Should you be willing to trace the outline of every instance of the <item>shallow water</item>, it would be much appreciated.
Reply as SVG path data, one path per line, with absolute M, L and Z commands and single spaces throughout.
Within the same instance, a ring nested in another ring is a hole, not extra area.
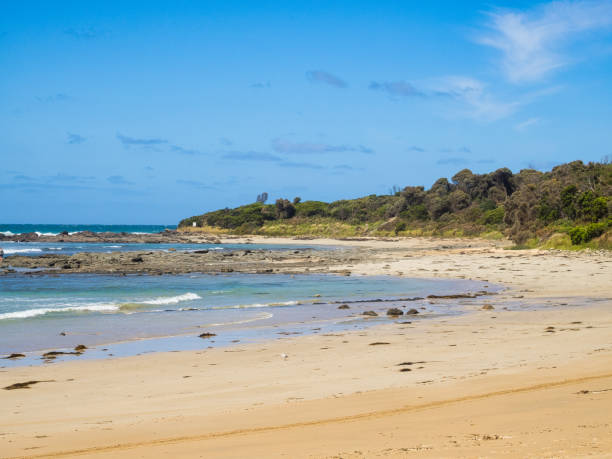
M 166 229 L 176 229 L 176 225 L 114 225 L 92 224 L 10 224 L 0 223 L 0 233 L 8 235 L 35 232 L 44 235 L 56 235 L 62 232 L 74 233 L 83 231 L 100 232 L 109 232 L 118 233 L 125 232 L 135 234 L 142 234 L 163 232 Z
M 280 244 L 212 244 L 200 243 L 196 244 L 162 243 L 96 243 L 54 242 L 14 242 L 0 241 L 0 247 L 4 252 L 5 256 L 13 255 L 34 256 L 49 254 L 71 255 L 81 252 L 107 253 L 116 252 L 126 252 L 137 251 L 141 252 L 156 251 L 167 251 L 174 250 L 178 251 L 213 250 L 274 250 L 304 249 L 309 248 L 320 250 L 331 250 L 336 247 L 301 244 L 284 245 Z
M 412 279 L 381 276 L 289 275 L 274 274 L 264 275 L 230 273 L 223 275 L 193 274 L 157 276 L 121 276 L 78 274 L 30 277 L 16 274 L 0 277 L 0 354 L 37 351 L 55 348 L 70 348 L 80 344 L 92 346 L 129 340 L 187 334 L 192 339 L 204 331 L 222 332 L 224 336 L 219 342 L 227 342 L 229 335 L 234 340 L 276 335 L 279 327 L 306 327 L 299 333 L 305 333 L 317 323 L 325 327 L 352 326 L 351 320 L 363 324 L 363 318 L 353 318 L 365 310 L 377 310 L 382 317 L 368 321 L 386 320 L 384 313 L 389 307 L 421 308 L 419 317 L 461 313 L 461 306 L 444 304 L 430 304 L 426 301 L 399 301 L 406 298 L 482 290 L 485 284 L 473 281 Z M 338 304 L 349 301 L 350 310 L 338 310 Z M 149 345 L 156 350 L 164 350 L 164 345 L 154 345 L 152 340 Z

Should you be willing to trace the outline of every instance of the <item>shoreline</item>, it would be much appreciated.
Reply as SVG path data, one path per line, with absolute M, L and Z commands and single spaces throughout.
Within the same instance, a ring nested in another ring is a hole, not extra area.
M 405 456 L 411 452 L 427 457 L 463 455 L 554 455 L 567 457 L 586 454 L 605 455 L 612 451 L 611 428 L 612 388 L 612 303 L 609 284 L 612 259 L 608 254 L 541 251 L 508 251 L 490 247 L 454 248 L 446 241 L 419 240 L 391 254 L 383 250 L 369 261 L 345 266 L 353 273 L 466 278 L 491 282 L 510 287 L 492 300 L 493 310 L 408 324 L 381 325 L 357 332 L 282 338 L 231 350 L 214 349 L 9 369 L 0 373 L 1 384 L 32 380 L 55 380 L 34 385 L 28 390 L 0 391 L 0 401 L 12 415 L 0 424 L 8 443 L 7 456 L 34 457 L 52 453 L 67 457 L 80 450 L 92 457 L 114 457 L 184 455 L 275 457 L 285 454 L 295 457 L 322 457 Z M 504 311 L 504 301 L 529 302 L 543 301 L 548 309 Z M 587 306 L 562 305 L 565 298 L 598 300 Z M 410 247 L 423 246 L 416 255 Z M 63 405 L 63 393 L 72 408 Z M 387 242 L 363 242 L 379 246 Z
M 152 352 L 164 352 L 166 347 L 174 350 L 197 349 L 204 343 L 218 347 L 231 345 L 235 340 L 264 341 L 278 338 L 277 334 L 294 335 L 308 335 L 353 327 L 363 329 L 389 322 L 431 320 L 441 316 L 466 314 L 470 312 L 471 305 L 493 300 L 502 287 L 488 283 L 448 279 L 406 279 L 406 284 L 396 282 L 399 278 L 392 276 L 353 276 L 355 282 L 360 283 L 359 278 L 372 282 L 369 286 L 378 290 L 364 291 L 357 296 L 342 293 L 346 277 L 335 274 L 320 274 L 321 280 L 328 284 L 310 292 L 311 296 L 302 296 L 261 304 L 250 305 L 195 307 L 151 311 L 146 308 L 127 314 L 132 317 L 141 313 L 143 320 L 150 321 L 149 313 L 156 314 L 156 320 L 162 320 L 167 313 L 185 315 L 182 321 L 183 325 L 167 331 L 143 334 L 143 329 L 132 330 L 138 334 L 115 339 L 110 336 L 100 339 L 92 335 L 105 336 L 107 329 L 92 326 L 92 331 L 49 324 L 55 332 L 62 331 L 55 345 L 34 348 L 4 347 L 0 368 L 51 363 L 42 357 L 46 352 L 67 352 L 53 358 L 53 363 L 106 358 L 99 350 L 104 347 L 113 358 Z M 223 309 L 259 312 L 259 316 L 235 321 L 205 324 L 201 322 L 209 316 L 196 315 Z M 89 316 L 83 319 L 92 324 L 101 317 L 122 321 L 121 303 L 117 303 L 117 312 Z M 16 322 L 0 324 L 9 327 L 15 324 L 25 330 L 31 318 L 16 318 Z M 203 341 L 197 336 L 205 331 L 214 331 L 219 336 Z M 88 346 L 76 355 L 71 352 L 76 345 Z M 401 314 L 390 316 L 387 311 L 399 308 Z M 364 311 L 376 311 L 375 318 L 364 315 Z M 14 354 L 25 356 L 12 359 L 7 357 Z M 137 276 L 132 275 L 131 282 L 138 282 Z M 387 284 L 386 295 L 380 291 Z M 312 273 L 300 275 L 311 277 Z M 137 342 L 143 346 L 133 346 Z M 54 338 L 53 332 L 48 338 Z M 300 282 L 299 276 L 294 281 Z

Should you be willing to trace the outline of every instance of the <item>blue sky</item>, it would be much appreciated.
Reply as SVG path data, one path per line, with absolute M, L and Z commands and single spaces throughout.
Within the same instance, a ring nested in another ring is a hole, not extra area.
M 573 159 L 598 160 L 612 153 L 612 1 L 534 2 L 350 2 L 183 2 L 16 2 L 2 1 L 0 28 L 0 221 L 7 223 L 175 223 L 181 218 L 217 208 L 250 203 L 265 190 L 273 201 L 278 197 L 329 200 L 387 193 L 392 186 L 431 185 L 439 176 L 449 177 L 464 167 L 482 173 L 505 166 L 515 171 L 528 167 L 544 169 Z

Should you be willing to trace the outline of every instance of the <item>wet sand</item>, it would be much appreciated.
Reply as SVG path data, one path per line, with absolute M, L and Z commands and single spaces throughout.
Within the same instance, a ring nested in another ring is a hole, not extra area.
M 355 332 L 285 338 L 247 346 L 156 354 L 98 361 L 71 362 L 0 370 L 0 386 L 39 380 L 28 389 L 0 390 L 0 448 L 3 457 L 169 457 L 398 457 L 551 456 L 612 456 L 612 255 L 590 252 L 509 251 L 488 242 L 453 240 L 408 239 L 400 241 L 315 241 L 311 243 L 347 244 L 368 251 L 370 258 L 332 267 L 357 273 L 476 279 L 505 285 L 510 288 L 490 300 L 493 309 L 484 310 L 477 303 L 469 315 L 403 324 L 393 323 Z M 503 310 L 511 302 L 520 310 Z

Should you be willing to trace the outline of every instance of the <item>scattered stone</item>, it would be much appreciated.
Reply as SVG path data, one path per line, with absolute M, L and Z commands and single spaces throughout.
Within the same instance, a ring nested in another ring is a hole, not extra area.
M 58 334 L 61 336 L 66 336 L 66 332 L 63 332 L 63 331 Z
M 403 315 L 403 311 L 401 309 L 397 308 L 391 308 L 389 309 L 388 309 L 386 314 L 389 316 L 398 316 Z
M 361 314 L 367 316 L 373 316 L 371 317 L 378 316 L 378 314 L 374 311 L 365 311 Z
M 32 380 L 34 381 L 29 381 L 21 383 L 17 383 L 7 386 L 2 389 L 6 390 L 25 389 L 29 389 L 31 385 L 37 384 L 43 382 L 53 382 L 53 380 L 42 381 L 36 380 Z
M 452 299 L 471 298 L 475 298 L 477 295 L 469 293 L 465 294 L 461 294 L 441 295 L 428 295 L 427 298 L 430 299 Z
M 143 260 L 142 256 L 137 256 L 135 257 L 134 257 L 130 260 L 133 262 L 141 263 L 144 262 L 144 258 Z
M 419 314 L 419 311 L 413 308 L 409 309 L 406 313 L 406 315 L 414 315 Z
M 211 338 L 218 335 L 208 332 L 206 332 L 199 335 L 200 338 Z
M 81 352 L 73 352 L 55 351 L 51 351 L 42 355 L 42 358 L 47 359 L 53 359 L 57 357 L 59 355 L 81 355 Z
M 350 309 L 350 306 L 346 304 L 345 304 L 338 306 L 337 310 L 338 309 Z
M 383 345 L 388 345 L 391 343 L 387 342 L 374 342 L 369 344 L 370 346 Z
M 74 349 L 76 351 L 82 351 L 88 349 L 85 345 L 81 344 L 77 345 Z
M 484 304 L 481 309 L 484 310 L 491 310 L 496 309 L 490 304 Z
M 3 358 L 6 359 L 16 359 L 25 357 L 25 355 L 20 353 L 13 353 L 8 356 Z

